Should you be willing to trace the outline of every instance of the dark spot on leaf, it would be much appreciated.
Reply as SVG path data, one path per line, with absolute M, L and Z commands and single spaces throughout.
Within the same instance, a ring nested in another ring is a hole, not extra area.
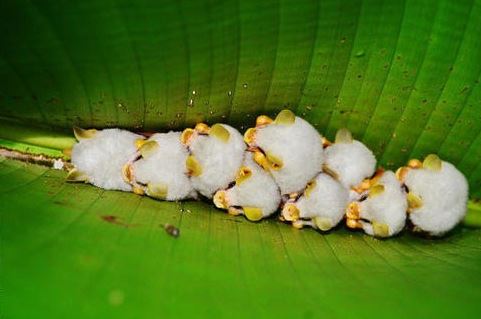
M 102 218 L 102 220 L 111 224 L 117 225 L 119 226 L 126 227 L 133 226 L 128 224 L 127 224 L 121 221 L 117 216 L 111 215 L 104 215 L 100 217 Z
M 116 223 L 117 221 L 117 217 L 112 215 L 104 215 L 106 216 L 102 216 L 102 219 L 107 222 L 112 223 Z
M 180 234 L 180 230 L 176 227 L 173 225 L 169 224 L 165 224 L 164 226 L 163 224 L 164 229 L 166 232 L 166 233 L 175 238 L 177 238 Z
M 56 97 L 53 97 L 48 100 L 47 101 L 48 104 L 58 104 L 62 101 L 60 99 Z

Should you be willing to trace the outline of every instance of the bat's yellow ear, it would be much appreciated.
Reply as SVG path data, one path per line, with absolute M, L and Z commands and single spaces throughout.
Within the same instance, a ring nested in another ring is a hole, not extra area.
M 140 138 L 136 140 L 135 143 L 136 148 L 139 149 L 147 142 L 147 140 L 143 138 Z
M 229 139 L 230 138 L 230 134 L 228 130 L 223 126 L 220 124 L 215 124 L 210 128 L 209 133 L 210 134 L 208 135 L 213 136 L 222 141 L 226 143 Z
M 333 226 L 332 222 L 330 218 L 316 217 L 314 218 L 314 222 L 318 228 L 322 231 L 326 231 L 330 230 Z
M 67 178 L 66 177 L 67 182 L 88 182 L 88 176 L 84 173 L 74 168 L 68 173 Z
M 147 158 L 156 152 L 159 148 L 159 146 L 157 142 L 152 140 L 144 143 L 143 144 L 140 148 L 139 151 L 142 156 L 142 157 Z
M 133 173 L 132 166 L 129 162 L 122 167 L 122 174 L 123 180 L 127 183 L 131 184 L 133 180 Z
M 263 214 L 262 209 L 255 207 L 242 207 L 245 215 L 250 221 L 259 221 L 261 218 L 262 220 Z
M 407 164 L 408 167 L 411 168 L 418 169 L 416 168 L 421 168 L 423 167 L 423 163 L 420 160 L 416 159 L 410 159 Z
M 188 145 L 191 138 L 195 131 L 195 130 L 191 128 L 186 128 L 182 133 L 180 139 L 182 144 L 184 145 Z
M 287 109 L 285 109 L 278 113 L 278 114 L 276 117 L 275 122 L 276 124 L 287 125 L 292 125 L 295 121 L 295 114 L 291 111 Z
M 346 128 L 342 128 L 337 131 L 335 139 L 335 143 L 352 143 L 353 140 L 351 132 L 347 129 Z
M 256 127 L 270 124 L 274 121 L 269 117 L 265 115 L 261 115 L 256 118 Z
M 92 129 L 86 130 L 79 127 L 73 127 L 74 134 L 76 138 L 78 141 L 86 139 L 92 138 L 96 135 L 97 131 L 96 129 Z
M 368 197 L 371 198 L 375 197 L 381 194 L 385 191 L 385 189 L 384 185 L 380 184 L 376 184 L 370 188 Z
M 424 159 L 423 164 L 423 168 L 429 169 L 435 171 L 440 171 L 442 166 L 442 162 L 440 158 L 436 155 L 434 154 L 430 154 Z
M 375 236 L 382 237 L 388 237 L 389 235 L 389 227 L 388 225 L 383 223 L 379 223 L 375 221 L 372 221 L 373 232 Z
M 151 183 L 148 183 L 147 188 L 147 194 L 152 197 L 163 200 L 167 197 L 168 191 L 168 185 L 163 183 L 159 183 L 155 184 Z

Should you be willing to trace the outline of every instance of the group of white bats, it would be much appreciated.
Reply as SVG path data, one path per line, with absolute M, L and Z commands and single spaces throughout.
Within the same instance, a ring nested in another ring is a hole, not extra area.
M 273 119 L 264 115 L 257 117 L 255 127 L 248 129 L 243 136 L 234 128 L 225 124 L 208 125 L 200 123 L 181 132 L 155 133 L 148 137 L 119 129 L 106 129 L 102 130 L 73 128 L 78 142 L 72 147 L 71 160 L 73 167 L 67 176 L 68 181 L 87 182 L 104 189 L 128 191 L 162 200 L 174 201 L 204 197 L 213 201 L 215 205 L 233 215 L 243 214 L 250 221 L 258 221 L 280 210 L 279 218 L 297 228 L 308 226 L 324 231 L 330 230 L 344 219 L 348 228 L 361 229 L 367 234 L 378 237 L 390 237 L 402 231 L 409 218 L 411 230 L 434 236 L 441 236 L 456 226 L 465 216 L 468 197 L 468 184 L 464 175 L 451 164 L 431 153 L 422 161 L 414 158 L 395 172 L 376 168 L 376 156 L 362 143 L 354 139 L 348 129 L 339 129 L 333 143 L 323 137 L 312 125 L 289 110 L 283 110 Z

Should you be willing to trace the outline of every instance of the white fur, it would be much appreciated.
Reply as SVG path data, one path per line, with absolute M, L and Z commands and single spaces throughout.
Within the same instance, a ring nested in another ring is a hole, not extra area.
M 362 143 L 354 139 L 352 143 L 335 143 L 325 149 L 325 165 L 331 170 L 337 174 L 339 180 L 345 187 L 350 188 L 356 186 L 364 179 L 371 176 L 375 171 L 376 163 L 376 159 L 372 152 Z
M 230 134 L 229 140 L 226 142 L 222 141 L 215 137 L 207 135 L 197 135 L 193 137 L 189 147 L 191 154 L 195 157 L 202 167 L 202 175 L 191 177 L 192 184 L 195 189 L 207 198 L 212 198 L 213 194 L 218 190 L 227 188 L 228 184 L 235 179 L 236 174 L 243 161 L 244 152 L 246 148 L 242 135 L 234 128 L 225 124 L 221 125 L 228 130 Z
M 235 185 L 226 191 L 226 194 L 229 206 L 236 206 L 261 208 L 263 213 L 263 217 L 267 217 L 273 213 L 278 209 L 281 200 L 280 191 L 272 176 L 253 161 L 251 152 L 246 152 L 243 165 L 251 169 L 252 174 L 249 178 L 245 180 L 239 185 Z
M 145 185 L 150 183 L 155 184 L 164 184 L 168 186 L 166 200 L 178 200 L 195 197 L 195 193 L 190 180 L 187 174 L 185 163 L 188 153 L 187 149 L 180 141 L 181 132 L 170 132 L 168 133 L 158 133 L 151 136 L 148 140 L 156 142 L 159 146 L 157 150 L 146 158 L 141 158 L 133 164 L 133 174 L 136 181 Z
M 330 219 L 333 228 L 335 227 L 343 218 L 349 198 L 349 194 L 347 189 L 329 175 L 321 173 L 315 178 L 315 185 L 309 195 L 304 194 L 296 201 L 296 206 L 299 210 L 299 216 L 303 219 L 311 219 L 315 217 L 318 217 Z
M 128 162 L 132 160 L 136 157 L 136 151 L 135 141 L 144 137 L 124 130 L 116 129 L 106 129 L 97 132 L 94 137 L 87 139 L 83 139 L 73 146 L 71 160 L 76 169 L 87 175 L 91 184 L 109 190 L 116 190 L 131 191 L 131 185 L 125 182 L 122 176 L 122 167 Z
M 388 237 L 399 233 L 403 228 L 405 224 L 407 206 L 406 195 L 395 175 L 392 171 L 385 171 L 377 184 L 384 185 L 384 192 L 371 198 L 369 197 L 360 203 L 360 217 L 369 221 L 373 221 L 388 225 L 389 229 Z M 372 223 L 361 221 L 364 231 L 368 234 L 374 236 L 374 233 Z
M 283 167 L 278 170 L 270 170 L 283 195 L 295 192 L 301 191 L 311 179 L 312 179 L 322 170 L 323 158 L 323 152 L 321 136 L 308 122 L 298 117 L 295 117 L 295 122 L 290 125 L 277 124 L 274 122 L 268 125 L 256 128 L 255 144 L 265 152 L 274 154 L 283 161 Z
M 354 190 L 352 189 L 350 189 L 349 192 L 349 202 L 357 201 L 361 198 L 361 194 L 360 194 Z
M 442 161 L 442 167 L 440 171 L 435 171 L 423 168 L 419 169 L 409 169 L 405 179 L 405 184 L 411 192 L 421 198 L 423 205 L 410 213 L 409 217 L 413 224 L 422 230 L 436 236 L 442 235 L 456 226 L 465 217 L 468 194 L 468 184 L 464 175 L 448 162 Z

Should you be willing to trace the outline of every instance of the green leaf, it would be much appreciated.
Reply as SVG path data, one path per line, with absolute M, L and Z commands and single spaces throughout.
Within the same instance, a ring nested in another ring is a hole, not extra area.
M 63 183 L 66 173 L 4 159 L 0 164 L 0 225 L 2 245 L 1 263 L 2 313 L 6 318 L 27 318 L 38 317 L 105 318 L 160 317 L 164 318 L 207 317 L 234 317 L 291 318 L 295 317 L 390 318 L 421 317 L 452 318 L 457 316 L 474 318 L 479 316 L 479 297 L 481 293 L 481 230 L 461 227 L 444 239 L 431 240 L 406 234 L 387 240 L 379 240 L 341 227 L 327 234 L 321 234 L 311 229 L 298 230 L 272 219 L 256 223 L 249 222 L 242 216 L 233 217 L 207 203 L 199 202 L 174 203 L 158 201 L 128 193 L 102 190 L 89 185 Z M 179 238 L 172 237 L 164 229 L 165 224 L 175 225 L 180 231 Z
M 481 198 L 481 45 L 481 2 L 477 0 L 367 0 L 279 1 L 149 0 L 96 0 L 74 1 L 0 0 L 0 146 L 28 152 L 58 156 L 74 142 L 71 127 L 121 127 L 136 131 L 182 129 L 200 121 L 229 123 L 242 130 L 253 125 L 258 114 L 273 116 L 284 107 L 297 112 L 331 140 L 338 129 L 344 127 L 373 149 L 383 167 L 394 169 L 410 158 L 435 153 L 458 166 L 469 180 L 471 198 Z M 0 315 L 7 317 L 259 317 L 452 317 L 480 317 L 480 229 L 459 227 L 450 237 L 431 241 L 406 234 L 383 242 L 342 228 L 323 236 L 311 230 L 298 231 L 272 220 L 255 223 L 225 215 L 206 203 L 167 203 L 120 192 L 106 192 L 87 185 L 64 184 L 64 173 L 0 158 L 0 277 Z M 480 225 L 479 204 L 471 203 L 465 225 Z M 164 222 L 179 226 L 180 237 L 169 237 L 161 226 Z

